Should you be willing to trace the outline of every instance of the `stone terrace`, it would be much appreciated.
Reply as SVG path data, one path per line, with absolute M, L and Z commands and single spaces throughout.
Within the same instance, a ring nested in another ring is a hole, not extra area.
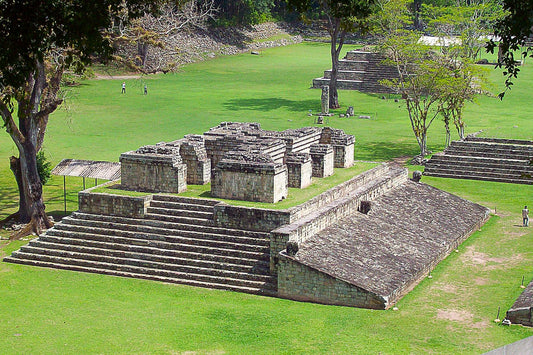
M 455 141 L 441 154 L 436 154 L 426 163 L 424 175 L 453 178 L 482 180 L 511 183 L 533 184 L 533 142 L 529 141 L 469 137 L 465 140 Z
M 371 202 L 371 208 L 368 214 L 355 212 L 299 244 L 297 253 L 293 256 L 285 254 L 281 261 L 278 279 L 278 292 L 283 295 L 290 290 L 289 298 L 333 304 L 350 303 L 354 306 L 379 309 L 388 308 L 412 288 L 439 262 L 471 234 L 488 216 L 488 209 L 424 184 L 407 182 Z
M 386 58 L 378 53 L 357 50 L 355 51 L 349 51 L 344 58 L 339 60 L 339 67 L 337 83 L 338 89 L 353 90 L 357 90 L 370 93 L 394 93 L 391 89 L 380 84 L 379 80 L 397 78 L 398 74 L 395 68 L 381 63 Z M 312 87 L 319 88 L 325 85 L 329 85 L 329 81 L 331 76 L 331 70 L 326 70 L 323 77 L 314 79 Z

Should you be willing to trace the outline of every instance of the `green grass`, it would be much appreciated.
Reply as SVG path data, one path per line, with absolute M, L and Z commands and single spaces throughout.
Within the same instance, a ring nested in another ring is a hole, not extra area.
M 397 304 L 399 310 L 379 311 L 321 305 L 153 282 L 0 263 L 0 348 L 2 354 L 114 354 L 147 353 L 168 354 L 185 353 L 384 353 L 478 354 L 532 335 L 533 330 L 517 326 L 505 327 L 492 323 L 499 306 L 503 315 L 519 294 L 522 275 L 529 281 L 533 276 L 533 229 L 521 228 L 520 211 L 524 204 L 533 205 L 531 186 L 423 177 L 422 181 L 495 209 L 498 214 L 432 271 L 433 278 L 424 280 Z M 178 139 L 189 133 L 201 133 L 223 121 L 259 121 L 265 129 L 295 128 L 314 124 L 307 112 L 320 110 L 320 91 L 308 89 L 312 79 L 329 67 L 328 44 L 306 44 L 263 50 L 260 56 L 242 55 L 219 58 L 185 67 L 179 73 L 127 80 L 128 94 L 120 95 L 120 80 L 89 80 L 69 92 L 68 110 L 59 111 L 51 117 L 45 144 L 46 154 L 54 164 L 65 158 L 117 161 L 120 153 L 148 144 Z M 403 105 L 376 95 L 340 91 L 341 112 L 353 104 L 357 114 L 370 114 L 371 120 L 330 118 L 330 125 L 356 136 L 356 160 L 383 161 L 418 153 Z M 532 107 L 529 103 L 533 71 L 526 65 L 510 93 L 501 101 L 495 98 L 483 98 L 466 109 L 467 133 L 483 130 L 487 136 L 533 139 Z M 6 133 L 0 140 L 0 192 L 0 219 L 15 211 L 18 197 L 14 181 L 8 167 L 8 157 L 17 152 Z M 59 215 L 63 212 L 63 178 L 55 177 L 45 188 L 47 210 Z M 442 123 L 436 121 L 429 134 L 429 148 L 434 151 L 443 150 L 444 134 Z M 67 178 L 68 211 L 76 210 L 77 193 L 82 187 L 82 178 Z M 0 255 L 6 256 L 26 242 L 0 241 Z M 491 76 L 496 94 L 503 86 L 502 76 L 493 70 Z M 143 82 L 148 83 L 149 95 L 142 95 Z M 193 191 L 187 193 L 203 194 L 206 190 Z M 87 187 L 93 186 L 94 180 L 87 180 Z

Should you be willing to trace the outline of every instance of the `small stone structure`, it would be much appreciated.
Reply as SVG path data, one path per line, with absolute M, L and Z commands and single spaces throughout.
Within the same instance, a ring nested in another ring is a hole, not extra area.
M 186 190 L 186 184 L 187 168 L 178 152 L 178 148 L 161 143 L 157 145 L 144 146 L 134 151 L 124 153 L 120 156 L 121 168 L 121 176 L 122 184 L 125 188 L 138 191 L 153 192 L 157 191 L 162 192 L 175 193 L 179 193 Z
M 167 143 L 159 143 L 153 146 L 145 146 L 134 151 L 123 153 L 120 158 L 123 172 L 122 186 L 127 189 L 152 192 L 157 191 L 175 193 L 185 191 L 187 184 L 205 184 L 211 182 L 211 193 L 213 197 L 275 203 L 287 197 L 288 187 L 305 188 L 311 184 L 311 176 L 324 177 L 331 175 L 334 167 L 347 168 L 354 164 L 354 137 L 339 130 L 329 128 L 307 127 L 279 132 L 262 130 L 258 123 L 224 122 L 201 135 L 187 135 L 182 139 Z
M 506 312 L 506 318 L 511 321 L 512 324 L 521 324 L 525 326 L 533 327 L 533 281 L 528 284 L 528 285 L 522 293 L 517 299 L 511 308 Z
M 329 115 L 329 86 L 325 85 L 323 87 L 322 85 L 321 102 L 322 112 L 320 112 L 324 115 Z

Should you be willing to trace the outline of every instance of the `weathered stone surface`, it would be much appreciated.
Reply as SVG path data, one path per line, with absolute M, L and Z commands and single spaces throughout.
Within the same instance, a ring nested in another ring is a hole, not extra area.
M 334 170 L 334 158 L 333 149 L 331 145 L 325 144 L 316 144 L 311 147 L 310 153 L 312 160 L 312 176 L 321 178 L 329 176 L 333 174 Z
M 306 153 L 292 153 L 287 156 L 286 162 L 288 173 L 288 186 L 295 188 L 305 188 L 311 184 L 312 172 L 312 161 L 310 155 Z
M 366 291 L 370 300 L 383 299 L 382 305 L 373 308 L 387 308 L 407 292 L 444 257 L 482 224 L 488 217 L 488 209 L 426 185 L 408 182 L 374 200 L 372 208 L 367 215 L 356 212 L 299 243 L 299 250 L 293 259 L 309 268 Z M 279 267 L 278 287 L 280 294 L 290 297 L 291 289 L 299 290 L 295 297 L 316 297 L 318 302 L 338 304 L 335 297 L 340 296 L 346 291 L 331 291 L 332 283 L 322 276 L 314 283 L 313 293 L 301 293 L 309 289 L 309 271 L 301 271 L 294 276 L 294 265 L 289 265 L 288 271 L 293 273 L 291 277 L 286 278 L 284 268 L 289 264 L 280 262 Z M 369 307 L 364 302 L 359 307 Z
M 288 192 L 287 181 L 287 169 L 286 165 L 276 163 L 267 155 L 258 153 L 238 152 L 233 152 L 229 154 L 217 164 L 211 186 L 211 196 L 223 198 L 273 203 L 277 202 L 287 197 Z
M 506 318 L 510 320 L 512 324 L 521 324 L 526 326 L 533 327 L 533 281 L 528 284 L 528 285 L 512 306 L 506 313 Z
M 121 183 L 124 188 L 138 191 L 179 193 L 185 191 L 187 186 L 186 178 L 187 168 L 183 163 L 178 151 L 175 147 L 158 146 L 144 146 L 135 151 L 123 153 L 120 157 L 121 167 Z

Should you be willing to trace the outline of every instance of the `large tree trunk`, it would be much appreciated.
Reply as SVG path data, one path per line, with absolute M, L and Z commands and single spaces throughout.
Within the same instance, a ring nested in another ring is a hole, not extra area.
M 328 18 L 328 31 L 330 35 L 331 41 L 330 53 L 331 53 L 332 68 L 331 75 L 329 83 L 329 103 L 330 109 L 335 109 L 340 108 L 338 99 L 337 82 L 339 59 L 340 52 L 342 48 L 344 41 L 345 35 L 345 31 L 341 31 L 340 26 L 340 19 L 334 18 Z
M 334 52 L 336 52 L 332 45 L 332 68 L 330 80 L 329 85 L 329 105 L 331 109 L 336 109 L 340 107 L 338 99 L 337 83 L 338 71 L 338 55 Z
M 37 152 L 34 145 L 30 140 L 26 140 L 19 148 L 20 155 L 17 163 L 19 169 L 15 168 L 14 173 L 18 183 L 21 181 L 22 189 L 19 188 L 20 201 L 19 214 L 20 222 L 28 223 L 24 228 L 13 235 L 12 238 L 21 237 L 30 233 L 40 234 L 43 228 L 49 228 L 53 226 L 45 212 L 45 205 L 43 201 L 42 190 L 42 184 L 38 173 L 36 156 Z M 19 177 L 16 176 L 20 173 Z
M 19 210 L 16 215 L 18 216 L 18 220 L 23 223 L 28 223 L 30 220 L 30 215 L 28 212 L 24 190 L 22 178 L 22 174 L 20 164 L 20 159 L 12 156 L 10 158 L 10 167 L 14 175 L 15 179 L 17 183 L 19 194 Z
M 21 199 L 20 204 L 19 216 L 21 222 L 28 223 L 25 227 L 13 235 L 12 238 L 17 238 L 27 235 L 32 232 L 39 235 L 43 228 L 49 228 L 53 225 L 48 218 L 45 211 L 45 206 L 43 200 L 43 188 L 37 167 L 37 152 L 34 146 L 30 140 L 26 140 L 21 146 L 22 149 L 19 149 L 20 156 L 18 159 L 18 166 L 20 174 L 20 180 L 22 183 L 22 190 L 19 194 Z M 16 180 L 16 175 L 15 171 L 14 171 Z

